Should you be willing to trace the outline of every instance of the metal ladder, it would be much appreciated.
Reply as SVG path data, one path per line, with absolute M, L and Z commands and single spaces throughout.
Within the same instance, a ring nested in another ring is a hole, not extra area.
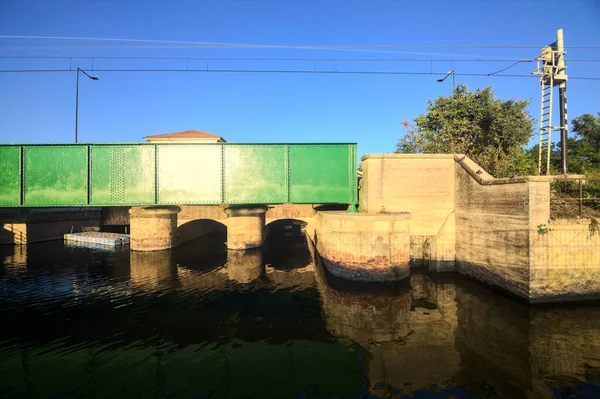
M 538 166 L 538 175 L 550 175 L 550 159 L 552 147 L 552 133 L 555 129 L 552 125 L 553 95 L 553 80 L 551 74 L 547 79 L 543 79 L 541 83 L 541 105 L 539 127 L 539 143 Z

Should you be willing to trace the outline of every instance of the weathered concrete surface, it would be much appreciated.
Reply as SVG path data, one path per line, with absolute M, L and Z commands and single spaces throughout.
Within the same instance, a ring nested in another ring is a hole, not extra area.
M 334 275 L 346 279 L 358 281 L 393 281 L 405 278 L 410 274 L 409 261 L 409 226 L 410 214 L 377 214 L 373 215 L 359 214 L 351 214 L 339 211 L 318 212 L 312 223 L 312 228 L 307 230 L 325 264 L 328 271 Z
M 546 234 L 532 233 L 531 242 L 530 287 L 530 301 L 535 302 L 548 302 L 575 299 L 597 298 L 600 293 L 600 232 L 593 229 L 585 218 L 584 220 L 563 220 L 550 223 Z
M 178 239 L 180 244 L 213 234 L 220 234 L 226 232 L 227 215 L 225 211 L 225 206 L 218 205 L 212 206 L 191 206 L 180 206 L 181 210 L 177 218 L 177 227 Z
M 100 230 L 101 208 L 27 208 L 23 209 L 6 209 L 0 210 L 0 244 L 25 244 L 53 240 L 62 239 L 64 234 L 72 232 L 95 231 Z
M 529 209 L 530 185 L 527 181 L 513 184 L 495 185 L 482 185 L 463 168 L 459 166 L 456 169 L 456 233 L 458 237 L 456 247 L 456 261 L 458 271 L 507 290 L 524 298 L 528 298 L 529 284 Z M 474 170 L 480 170 L 477 166 Z
M 265 238 L 265 217 L 266 207 L 261 206 L 249 208 L 251 207 L 238 208 L 236 207 L 226 208 L 227 217 L 227 248 L 234 250 L 244 250 L 248 249 L 259 248 L 263 245 Z
M 531 302 L 544 302 L 556 300 L 574 300 L 600 296 L 600 238 L 588 237 L 588 227 L 566 222 L 550 224 L 550 182 L 563 177 L 533 176 L 495 179 L 465 155 L 423 155 L 388 154 L 363 156 L 363 186 L 361 192 L 361 212 L 372 214 L 389 211 L 410 211 L 411 266 L 428 265 L 431 270 L 439 271 L 454 270 L 506 290 Z
M 129 211 L 130 207 L 120 206 L 118 207 L 102 207 L 102 226 L 121 225 L 130 225 Z
M 226 205 L 202 206 L 189 206 L 181 206 L 181 211 L 178 215 L 178 235 L 180 243 L 196 239 L 211 234 L 223 232 L 227 227 L 227 220 Z M 311 204 L 281 204 L 268 206 L 265 215 L 265 224 L 267 228 L 265 232 L 265 237 L 268 236 L 268 225 L 275 221 L 285 219 L 293 219 L 305 222 L 310 222 L 314 216 L 316 212 Z
M 600 258 L 598 254 L 600 240 L 589 235 L 589 224 L 576 224 L 567 221 L 557 224 L 550 224 L 550 183 L 553 177 L 532 177 L 518 178 L 513 182 L 508 179 L 473 178 L 473 171 L 478 167 L 459 159 L 462 167 L 456 169 L 457 190 L 456 195 L 457 234 L 457 267 L 460 272 L 505 289 L 531 302 L 542 302 L 576 300 L 600 296 Z
M 363 180 L 360 198 L 360 212 L 371 214 L 386 212 L 411 212 L 410 230 L 411 248 L 411 264 L 415 266 L 426 266 L 435 271 L 454 271 L 455 245 L 455 222 L 454 207 L 455 185 L 454 172 L 455 164 L 454 155 L 440 154 L 434 155 L 378 154 L 362 156 Z
M 181 209 L 177 207 L 134 207 L 130 209 L 130 226 L 131 230 L 130 237 L 130 249 L 134 251 L 155 251 L 169 249 L 177 245 L 177 214 Z

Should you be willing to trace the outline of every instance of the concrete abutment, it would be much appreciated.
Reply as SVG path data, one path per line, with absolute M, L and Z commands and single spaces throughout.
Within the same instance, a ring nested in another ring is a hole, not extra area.
M 591 233 L 589 219 L 558 223 L 550 218 L 550 183 L 556 180 L 583 177 L 578 175 L 560 176 L 517 176 L 512 178 L 496 179 L 467 157 L 459 154 L 381 154 L 362 157 L 363 180 L 360 211 L 368 214 L 410 212 L 410 244 L 411 266 L 425 266 L 434 271 L 456 271 L 512 293 L 530 302 L 572 301 L 600 297 L 600 250 L 600 235 Z
M 371 215 L 351 213 L 341 211 L 318 212 L 308 233 L 324 263 L 326 269 L 332 274 L 341 278 L 357 281 L 394 281 L 403 279 L 409 276 L 410 272 L 409 264 L 410 234 L 409 226 L 410 214 L 406 213 L 392 214 L 379 214 Z

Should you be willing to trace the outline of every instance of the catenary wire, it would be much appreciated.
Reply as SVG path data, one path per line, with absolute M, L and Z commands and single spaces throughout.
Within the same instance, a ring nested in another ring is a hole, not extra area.
M 357 71 L 311 70 L 267 70 L 221 69 L 95 69 L 88 71 L 99 72 L 132 72 L 136 73 L 145 72 L 189 72 L 212 73 L 274 73 L 323 74 L 345 74 L 368 75 L 433 75 L 442 76 L 447 74 L 447 72 L 420 72 L 398 71 Z M 0 70 L 0 73 L 56 73 L 73 72 L 76 70 L 70 69 L 36 69 L 22 70 L 14 69 L 12 70 Z M 519 75 L 515 74 L 509 75 L 492 75 L 484 73 L 456 73 L 455 76 L 505 77 L 516 78 L 539 78 L 534 75 Z M 570 76 L 569 79 L 586 80 L 600 80 L 600 77 L 590 77 Z
M 544 46 L 534 45 L 413 45 L 334 45 L 318 45 L 314 46 L 300 45 L 284 45 L 262 44 L 232 43 L 196 41 L 145 39 L 111 38 L 78 37 L 68 36 L 43 36 L 21 35 L 0 35 L 0 38 L 7 39 L 33 39 L 58 40 L 106 41 L 131 42 L 161 43 L 182 44 L 212 45 L 223 46 L 240 46 L 252 48 L 309 48 L 313 47 L 326 48 L 464 48 L 477 49 L 491 48 L 498 49 L 519 48 L 526 49 L 531 48 L 538 49 Z M 592 49 L 600 49 L 600 46 L 566 46 L 569 48 Z

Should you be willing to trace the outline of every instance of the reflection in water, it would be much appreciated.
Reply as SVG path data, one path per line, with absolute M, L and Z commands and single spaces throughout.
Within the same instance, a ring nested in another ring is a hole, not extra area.
M 131 251 L 130 256 L 130 278 L 132 287 L 151 290 L 156 289 L 168 289 L 168 284 L 172 283 L 177 274 L 177 269 L 172 261 L 172 251 L 155 251 L 147 252 Z
M 0 248 L 0 397 L 79 397 L 342 398 L 386 397 L 391 398 L 475 398 L 479 397 L 524 398 L 600 397 L 600 304 L 530 307 L 455 274 L 431 274 L 413 270 L 410 281 L 376 285 L 345 282 L 325 273 L 302 235 L 280 236 L 272 235 L 264 248 L 253 252 L 227 251 L 221 237 L 205 237 L 168 252 L 107 252 L 97 249 L 64 247 L 62 242 Z
M 257 280 L 264 274 L 263 256 L 262 249 L 256 249 L 252 250 L 243 251 L 235 250 L 227 250 L 227 277 L 231 280 L 243 284 L 247 284 Z
M 384 284 L 368 284 L 345 281 L 326 274 L 322 267 L 317 267 L 317 281 L 328 328 L 333 334 L 358 342 L 365 348 L 366 376 L 370 393 L 379 396 L 409 394 L 432 386 L 447 387 L 451 386 L 451 378 L 458 370 L 459 358 L 454 346 L 453 326 L 444 316 L 441 310 L 431 301 L 437 298 L 424 296 L 425 291 L 431 293 L 431 287 L 427 287 L 427 280 L 424 274 L 413 273 L 410 284 L 406 281 Z

